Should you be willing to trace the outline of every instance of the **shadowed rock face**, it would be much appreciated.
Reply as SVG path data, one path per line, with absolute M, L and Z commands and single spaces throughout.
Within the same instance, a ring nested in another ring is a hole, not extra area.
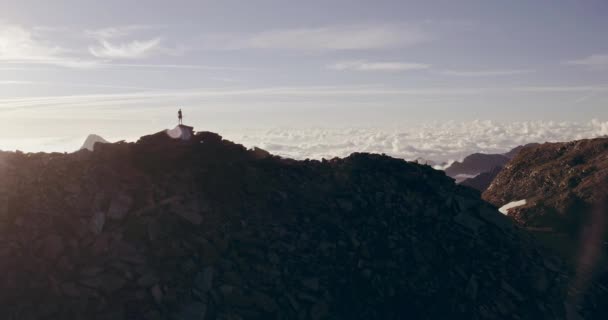
M 567 294 L 571 276 L 557 259 L 542 254 L 528 236 L 469 189 L 455 185 L 451 179 L 431 168 L 380 155 L 358 154 L 329 161 L 295 161 L 270 155 L 259 149 L 250 151 L 209 132 L 198 133 L 188 140 L 172 139 L 164 132 L 142 138 L 136 143 L 98 144 L 94 152 L 82 151 L 67 155 L 51 154 L 0 153 L 0 313 L 9 319 L 439 319 L 452 318 L 483 319 L 565 319 L 566 309 L 589 318 L 601 318 L 607 293 L 595 285 L 576 299 Z

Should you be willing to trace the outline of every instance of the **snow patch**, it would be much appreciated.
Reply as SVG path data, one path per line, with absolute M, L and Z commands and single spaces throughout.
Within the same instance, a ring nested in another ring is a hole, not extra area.
M 499 209 L 499 212 L 504 213 L 502 214 L 507 215 L 509 210 L 513 208 L 525 205 L 527 202 L 525 199 L 524 200 L 514 201 L 507 204 L 503 206 Z

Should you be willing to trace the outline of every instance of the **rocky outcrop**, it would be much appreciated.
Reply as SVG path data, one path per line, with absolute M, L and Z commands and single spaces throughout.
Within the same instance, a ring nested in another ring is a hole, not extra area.
M 546 143 L 536 147 L 523 149 L 521 153 L 509 163 L 495 179 L 483 196 L 488 201 L 497 206 L 501 206 L 509 202 L 523 199 L 527 199 L 528 204 L 514 211 L 514 216 L 522 225 L 537 227 L 543 227 L 550 226 L 556 229 L 571 232 L 579 230 L 589 210 L 593 204 L 605 197 L 608 186 L 608 138 L 599 138 L 562 143 Z
M 382 155 L 358 154 L 328 161 L 297 161 L 276 157 L 260 150 L 248 150 L 209 132 L 197 133 L 188 140 L 170 138 L 165 131 L 141 138 L 137 143 L 98 144 L 93 152 L 84 150 L 71 154 L 41 154 L 1 153 L 0 161 L 0 312 L 6 319 L 440 319 L 451 318 L 482 319 L 563 319 L 577 315 L 590 319 L 605 316 L 606 289 L 593 284 L 583 290 L 571 290 L 572 276 L 559 260 L 542 252 L 532 239 L 468 188 L 458 186 L 441 172 L 431 168 Z

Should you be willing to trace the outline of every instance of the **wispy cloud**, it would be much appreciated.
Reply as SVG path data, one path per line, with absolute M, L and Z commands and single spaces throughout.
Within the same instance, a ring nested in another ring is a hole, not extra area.
M 129 63 L 104 63 L 99 66 L 105 68 L 130 68 L 153 69 L 175 69 L 198 70 L 221 70 L 242 71 L 246 71 L 259 70 L 254 68 L 229 67 L 213 65 L 203 65 L 181 64 L 151 64 Z
M 71 51 L 55 44 L 50 43 L 40 38 L 30 30 L 17 25 L 6 25 L 0 25 L 0 63 L 11 64 L 43 64 L 74 68 L 87 68 L 94 67 L 99 61 L 81 58 L 71 55 Z
M 180 90 L 148 90 L 132 92 L 105 94 L 95 94 L 56 96 L 20 97 L 0 99 L 0 110 L 9 110 L 45 107 L 56 107 L 79 106 L 84 107 L 110 105 L 122 105 L 137 104 L 141 105 L 162 103 L 178 100 L 197 98 L 227 98 L 232 100 L 238 97 L 256 97 L 260 99 L 271 97 L 340 97 L 377 96 L 381 97 L 388 96 L 461 96 L 485 94 L 500 94 L 516 92 L 521 92 L 542 94 L 555 93 L 589 93 L 593 92 L 604 93 L 608 92 L 608 86 L 534 86 L 512 87 L 481 87 L 459 88 L 396 88 L 368 85 L 359 86 L 323 86 L 279 87 L 243 88 L 236 87 L 220 88 L 200 88 Z
M 125 86 L 106 84 L 79 83 L 67 82 L 55 81 L 51 82 L 45 81 L 34 81 L 12 80 L 0 80 L 0 85 L 24 85 L 39 86 L 62 87 L 72 87 L 95 88 L 123 89 L 130 90 L 155 90 L 152 88 L 141 87 L 133 86 Z
M 159 38 L 142 41 L 135 40 L 130 42 L 117 44 L 113 44 L 106 40 L 101 40 L 99 45 L 89 47 L 89 50 L 92 55 L 99 58 L 116 59 L 134 59 L 147 57 L 154 52 L 160 49 L 161 39 Z
M 1 82 L 0 80 L 0 85 L 24 85 L 35 84 L 36 82 L 31 81 L 13 80 L 2 80 Z
M 114 60 L 115 59 L 137 59 L 149 57 L 154 54 L 180 56 L 186 52 L 187 48 L 181 45 L 170 47 L 163 46 L 164 38 L 157 32 L 166 27 L 162 25 L 127 25 L 125 26 L 115 26 L 104 28 L 84 31 L 84 35 L 89 38 L 95 39 L 98 44 L 89 46 L 89 53 L 98 58 Z
M 583 66 L 585 67 L 597 69 L 604 69 L 608 68 L 608 54 L 594 54 L 587 57 L 575 60 L 567 61 L 566 64 Z
M 136 26 L 114 27 L 96 30 L 88 30 L 82 35 L 83 39 L 92 38 L 98 43 L 88 47 L 88 53 L 86 46 L 78 47 L 65 47 L 56 43 L 58 31 L 53 28 L 39 27 L 28 28 L 18 25 L 0 24 L 0 68 L 7 70 L 17 67 L 22 68 L 33 65 L 43 65 L 59 67 L 85 69 L 115 67 L 119 64 L 110 64 L 114 60 L 145 58 L 153 54 L 176 55 L 183 53 L 184 48 L 166 48 L 161 45 L 161 38 L 157 36 L 146 40 L 124 39 L 131 36 L 135 31 L 153 29 L 153 26 Z M 202 69 L 207 67 L 192 65 L 183 65 L 166 63 L 157 65 L 134 64 L 122 67 L 155 68 L 163 68 Z M 2 68 L 2 64 L 11 66 Z
M 438 71 L 439 74 L 451 76 L 466 77 L 481 77 L 504 76 L 510 76 L 515 75 L 526 74 L 535 72 L 535 69 L 489 69 L 487 70 L 446 70 Z
M 96 40 L 105 39 L 122 38 L 131 35 L 136 32 L 140 31 L 151 30 L 162 28 L 162 26 L 156 25 L 127 25 L 125 26 L 119 26 L 109 27 L 98 29 L 93 29 L 85 30 L 85 35 Z
M 349 61 L 342 61 L 326 66 L 330 69 L 337 70 L 370 71 L 399 72 L 406 71 L 419 70 L 431 68 L 429 64 L 415 63 L 378 61 L 374 62 L 362 60 L 351 60 Z
M 352 25 L 330 26 L 311 28 L 301 28 L 272 30 L 249 34 L 220 34 L 204 36 L 205 49 L 268 49 L 318 51 L 351 50 L 365 50 L 401 47 L 416 44 L 430 40 L 430 35 L 418 28 L 409 26 L 385 24 L 387 25 Z

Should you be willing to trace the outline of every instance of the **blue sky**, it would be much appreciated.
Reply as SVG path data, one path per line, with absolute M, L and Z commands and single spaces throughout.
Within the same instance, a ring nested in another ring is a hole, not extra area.
M 370 127 L 386 130 L 433 122 L 488 120 L 502 123 L 551 122 L 588 123 L 589 128 L 604 128 L 597 123 L 608 120 L 608 18 L 608 2 L 600 0 L 574 1 L 160 1 L 1 1 L 0 11 L 0 149 L 69 150 L 92 131 L 112 139 L 130 139 L 174 125 L 177 106 L 183 107 L 187 122 L 199 128 L 245 135 L 245 129 Z M 250 143 L 262 143 L 262 137 Z

